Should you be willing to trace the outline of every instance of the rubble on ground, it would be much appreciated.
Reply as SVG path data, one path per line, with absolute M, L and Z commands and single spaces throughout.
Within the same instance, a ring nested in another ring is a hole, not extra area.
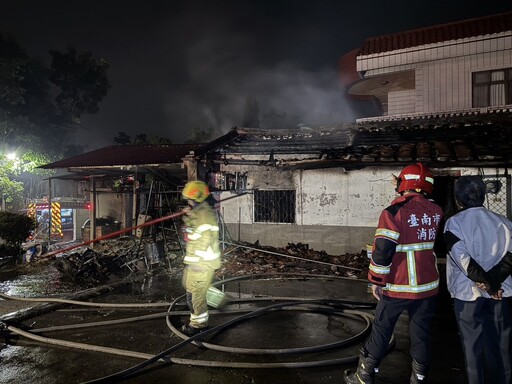
M 111 274 L 125 275 L 135 271 L 151 270 L 160 267 L 181 271 L 184 244 L 175 239 L 164 238 L 157 236 L 142 238 L 127 236 L 101 241 L 92 248 L 84 247 L 76 248 L 70 253 L 59 255 L 55 261 L 56 268 L 67 277 L 78 280 L 106 281 Z M 341 255 L 330 255 L 323 251 L 317 251 L 310 249 L 308 244 L 296 243 L 290 243 L 284 248 L 265 246 L 259 244 L 241 243 L 234 244 L 224 249 L 222 268 L 217 271 L 217 276 L 228 277 L 243 275 L 284 273 L 334 275 L 345 277 L 366 279 L 368 268 L 368 259 L 365 249 L 358 253 L 348 253 Z
M 235 245 L 225 249 L 223 260 L 223 266 L 219 273 L 228 276 L 254 274 L 285 273 L 296 273 L 330 275 L 366 279 L 369 261 L 365 250 L 358 253 L 348 253 L 341 255 L 329 255 L 324 251 L 315 251 L 306 244 L 299 243 L 297 244 L 289 243 L 287 247 L 283 248 L 246 244 Z
M 181 244 L 167 239 L 166 242 L 160 234 L 155 237 L 147 237 L 141 238 L 126 236 L 101 241 L 95 244 L 93 248 L 85 247 L 76 248 L 67 253 L 63 253 L 55 258 L 54 265 L 64 276 L 81 282 L 92 281 L 102 282 L 108 280 L 111 274 L 123 276 L 136 271 L 144 271 L 150 269 L 155 265 L 168 261 L 169 263 L 182 253 Z

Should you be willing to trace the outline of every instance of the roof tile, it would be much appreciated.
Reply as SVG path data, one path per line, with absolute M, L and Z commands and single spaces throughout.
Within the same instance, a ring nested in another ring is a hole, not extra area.
M 454 40 L 471 37 L 496 33 L 512 30 L 512 12 L 465 20 L 402 32 L 368 38 L 363 44 L 359 54 L 366 55 L 408 48 L 420 45 L 438 43 L 443 41 Z

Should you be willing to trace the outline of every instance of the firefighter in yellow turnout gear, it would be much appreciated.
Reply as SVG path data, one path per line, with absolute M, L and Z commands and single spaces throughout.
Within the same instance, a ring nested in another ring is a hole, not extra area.
M 182 326 L 182 332 L 190 336 L 198 333 L 207 328 L 209 316 L 207 302 L 207 292 L 213 280 L 215 270 L 221 267 L 221 255 L 219 239 L 219 228 L 215 212 L 206 200 L 210 194 L 207 184 L 201 181 L 190 181 L 185 186 L 182 193 L 183 198 L 187 200 L 189 205 L 186 209 L 186 215 L 183 219 L 186 226 L 186 253 L 184 259 L 183 285 L 186 291 L 187 304 L 191 312 L 189 323 Z

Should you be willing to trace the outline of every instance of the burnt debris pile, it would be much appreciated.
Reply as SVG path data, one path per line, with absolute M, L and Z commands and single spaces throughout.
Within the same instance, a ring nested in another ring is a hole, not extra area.
M 230 276 L 253 274 L 284 273 L 296 273 L 330 275 L 365 279 L 367 275 L 369 262 L 366 253 L 363 249 L 360 253 L 348 253 L 341 255 L 330 255 L 323 251 L 317 251 L 310 249 L 308 244 L 296 243 L 298 244 L 289 243 L 285 248 L 279 248 L 264 246 L 257 244 L 232 244 L 224 251 L 223 266 L 219 273 Z
M 177 239 L 163 239 L 159 237 L 138 238 L 126 236 L 99 242 L 92 249 L 86 247 L 73 249 L 73 253 L 59 255 L 54 261 L 54 265 L 64 277 L 80 282 L 105 282 L 113 276 L 125 276 L 133 272 L 148 271 L 153 272 L 162 267 L 174 273 L 180 273 L 183 267 L 184 244 Z M 369 261 L 365 249 L 357 253 L 347 253 L 339 255 L 330 255 L 325 252 L 311 249 L 308 244 L 298 243 L 290 243 L 285 247 L 272 247 L 254 243 L 225 243 L 222 267 L 217 273 L 219 277 L 247 275 L 292 273 L 303 274 L 332 275 L 351 278 L 366 279 Z
M 95 244 L 93 249 L 85 247 L 75 249 L 74 252 L 57 257 L 53 264 L 64 277 L 81 282 L 106 282 L 112 275 L 119 276 L 125 276 L 133 272 L 145 271 L 154 269 L 158 266 L 166 266 L 181 253 L 180 244 L 169 240 L 165 241 L 160 237 L 137 238 L 126 236 L 99 242 Z

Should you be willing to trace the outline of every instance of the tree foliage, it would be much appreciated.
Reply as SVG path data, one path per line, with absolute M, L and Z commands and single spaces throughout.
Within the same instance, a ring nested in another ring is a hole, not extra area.
M 96 60 L 89 51 L 78 53 L 74 48 L 70 47 L 66 52 L 50 51 L 52 58 L 51 69 L 49 80 L 58 87 L 60 91 L 55 98 L 55 104 L 59 110 L 60 116 L 65 121 L 69 119 L 79 121 L 81 115 L 85 113 L 95 114 L 99 111 L 99 104 L 107 94 L 110 86 L 106 73 L 109 66 L 108 62 L 104 58 Z
M 104 58 L 96 60 L 89 51 L 79 53 L 73 48 L 68 48 L 66 52 L 50 51 L 51 63 L 49 67 L 45 67 L 42 63 L 27 56 L 17 44 L 0 36 L 0 132 L 3 145 L 14 147 L 24 144 L 32 149 L 38 145 L 46 152 L 57 158 L 61 156 L 66 144 L 65 140 L 69 132 L 76 129 L 82 115 L 86 113 L 93 114 L 98 112 L 100 103 L 107 94 L 110 84 L 106 75 L 109 64 Z
M 197 127 L 194 127 L 191 135 L 189 135 L 189 139 L 186 141 L 189 143 L 205 143 L 213 139 L 217 132 L 217 131 L 214 127 L 210 126 L 208 128 L 204 129 L 200 127 L 196 126 Z
M 7 200 L 13 203 L 12 209 L 16 209 L 14 202 L 24 197 L 19 195 L 19 183 L 30 175 L 41 173 L 36 167 L 59 159 L 71 152 L 76 152 L 80 148 L 67 146 L 67 139 L 70 132 L 77 129 L 81 115 L 98 113 L 100 103 L 107 94 L 110 86 L 106 73 L 109 65 L 105 59 L 95 59 L 90 51 L 79 52 L 70 47 L 65 52 L 49 51 L 52 60 L 49 66 L 29 57 L 17 43 L 0 35 L 0 192 L 7 196 Z M 7 155 L 12 152 L 17 152 L 16 164 L 6 161 Z M 25 177 L 17 180 L 20 175 Z
M 134 136 L 134 138 L 124 132 L 120 131 L 117 136 L 112 139 L 116 144 L 123 145 L 165 145 L 172 144 L 172 141 L 170 139 L 156 135 L 138 134 Z
M 28 238 L 30 231 L 35 229 L 36 225 L 34 220 L 25 215 L 2 211 L 0 214 L 0 238 L 4 241 L 0 248 L 4 252 L 12 252 L 11 255 L 18 255 L 21 251 L 21 244 Z

